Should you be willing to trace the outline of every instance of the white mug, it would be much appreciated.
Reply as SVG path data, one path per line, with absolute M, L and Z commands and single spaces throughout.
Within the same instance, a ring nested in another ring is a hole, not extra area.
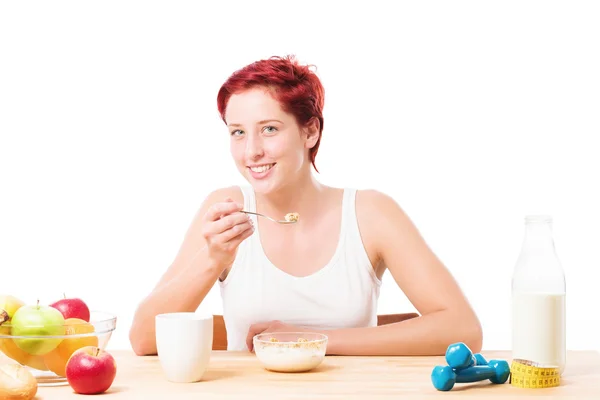
M 156 342 L 159 362 L 166 377 L 170 382 L 187 383 L 200 381 L 208 367 L 213 344 L 213 316 L 190 312 L 158 314 L 155 318 Z

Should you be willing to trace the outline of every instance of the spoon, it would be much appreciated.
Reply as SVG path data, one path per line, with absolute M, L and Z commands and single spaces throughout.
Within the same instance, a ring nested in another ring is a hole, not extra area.
M 258 213 L 247 211 L 242 210 L 241 212 L 248 214 L 251 214 L 259 216 L 264 217 L 274 222 L 282 224 L 293 224 L 297 222 L 298 220 L 298 214 L 296 213 L 291 213 L 287 214 L 285 219 L 281 220 L 277 220 L 265 215 Z

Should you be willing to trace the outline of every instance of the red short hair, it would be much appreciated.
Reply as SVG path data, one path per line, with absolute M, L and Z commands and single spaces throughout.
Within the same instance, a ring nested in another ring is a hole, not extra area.
M 303 126 L 315 118 L 319 121 L 319 137 L 315 145 L 310 150 L 309 157 L 312 164 L 317 171 L 315 161 L 321 138 L 324 122 L 323 114 L 324 100 L 324 89 L 319 79 L 309 66 L 299 64 L 294 56 L 279 57 L 275 56 L 268 59 L 257 61 L 233 73 L 221 87 L 217 96 L 217 106 L 221 117 L 225 122 L 225 111 L 230 95 L 255 87 L 261 86 L 272 89 L 273 96 L 281 105 L 284 110 L 294 116 L 299 124 Z

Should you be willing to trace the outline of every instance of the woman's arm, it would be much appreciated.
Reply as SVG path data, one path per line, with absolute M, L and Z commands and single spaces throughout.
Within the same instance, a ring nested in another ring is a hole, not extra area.
M 210 194 L 200 208 L 185 236 L 182 244 L 175 259 L 153 290 L 139 305 L 135 313 L 129 336 L 133 351 L 138 355 L 147 355 L 156 354 L 155 327 L 155 316 L 161 313 L 174 312 L 192 312 L 197 309 L 224 270 L 228 266 L 210 257 L 207 248 L 207 242 L 203 235 L 203 229 L 206 222 L 204 217 L 212 205 L 219 202 L 228 197 L 232 198 L 239 203 L 241 195 L 238 189 L 232 188 L 218 189 Z
M 421 316 L 401 322 L 374 327 L 333 330 L 326 332 L 329 337 L 328 353 L 343 355 L 443 355 L 451 343 L 463 341 L 475 352 L 480 351 L 482 344 L 482 330 L 478 318 L 455 280 L 446 268 L 429 248 L 414 225 L 392 198 L 375 191 L 362 191 L 357 194 L 357 209 L 363 234 L 373 236 L 379 259 L 386 265 L 394 279 Z M 360 214 L 365 215 L 364 219 L 360 219 Z
M 130 342 L 135 355 L 152 355 L 157 353 L 155 335 L 155 316 L 162 313 L 179 312 L 194 312 L 204 299 L 218 278 L 222 271 L 216 263 L 210 263 L 203 254 L 205 251 L 199 250 L 198 254 L 188 263 L 175 263 L 166 271 L 171 277 L 165 275 L 151 293 L 141 302 L 136 311 L 129 335 Z

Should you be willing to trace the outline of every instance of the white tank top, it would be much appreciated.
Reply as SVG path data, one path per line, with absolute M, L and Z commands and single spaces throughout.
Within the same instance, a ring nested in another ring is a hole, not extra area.
M 219 281 L 223 305 L 223 315 L 227 330 L 228 350 L 247 351 L 246 338 L 251 324 L 277 320 L 300 327 L 312 329 L 327 329 L 377 326 L 377 305 L 381 284 L 365 251 L 359 232 L 355 209 L 355 199 L 356 189 L 345 189 L 343 194 L 341 229 L 339 240 L 334 255 L 323 268 L 308 276 L 296 277 L 281 270 L 271 263 L 264 252 L 258 230 L 240 244 L 236 258 L 228 275 L 224 281 Z M 256 212 L 254 191 L 251 186 L 241 186 L 245 210 Z M 256 216 L 250 215 L 256 227 Z

